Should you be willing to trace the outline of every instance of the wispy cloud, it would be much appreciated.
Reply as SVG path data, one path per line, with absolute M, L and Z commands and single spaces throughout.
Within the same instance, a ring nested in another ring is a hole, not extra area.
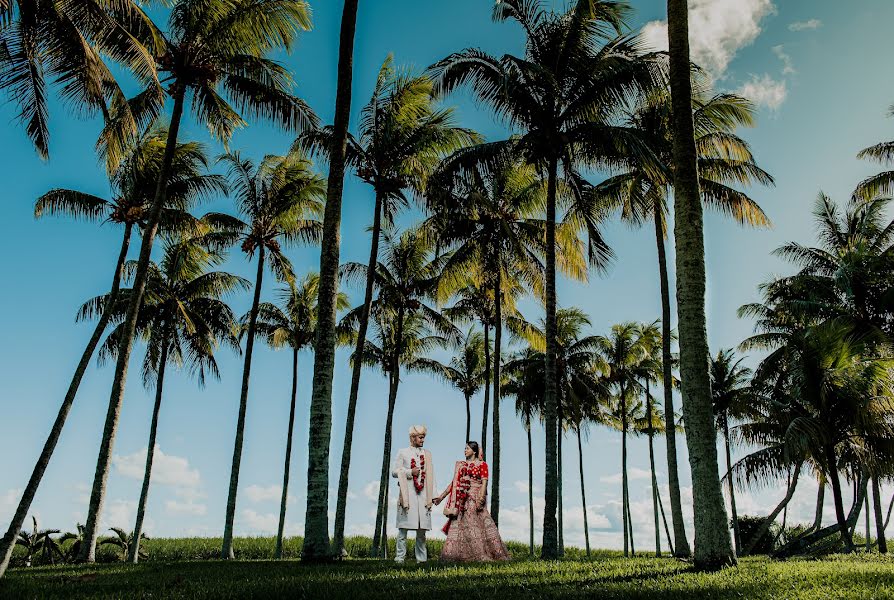
M 772 110 L 778 110 L 786 100 L 788 92 L 787 82 L 783 80 L 777 80 L 768 74 L 754 76 L 737 90 L 738 94 L 749 99 L 759 106 L 763 106 Z
M 789 30 L 795 32 L 799 32 L 807 30 L 815 30 L 820 28 L 823 24 L 819 19 L 814 18 L 804 21 L 800 21 L 791 23 L 788 27 Z
M 190 467 L 188 459 L 181 457 L 165 454 L 156 444 L 152 470 L 152 482 L 180 487 L 197 487 L 201 481 L 199 470 Z M 144 475 L 147 453 L 148 449 L 144 448 L 134 453 L 126 456 L 115 455 L 112 460 L 117 471 L 126 477 L 142 480 Z
M 775 13 L 776 9 L 772 0 L 690 0 L 689 7 L 691 52 L 694 61 L 718 79 L 724 76 L 730 63 L 739 51 L 753 42 L 762 31 L 761 24 L 766 17 Z M 667 50 L 668 44 L 667 22 L 662 21 L 652 21 L 643 28 L 643 39 L 648 46 L 657 50 Z
M 772 51 L 783 64 L 783 68 L 782 75 L 792 75 L 797 73 L 791 56 L 786 53 L 783 45 L 777 45 L 772 48 Z

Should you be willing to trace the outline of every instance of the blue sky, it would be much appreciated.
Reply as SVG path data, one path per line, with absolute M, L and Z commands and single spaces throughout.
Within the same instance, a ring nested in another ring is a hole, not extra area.
M 859 179 L 879 169 L 854 158 L 859 149 L 894 136 L 894 121 L 885 117 L 894 97 L 894 78 L 887 77 L 894 6 L 886 0 L 827 3 L 793 0 L 691 0 L 694 56 L 711 71 L 719 89 L 745 92 L 760 104 L 758 127 L 744 132 L 762 166 L 776 177 L 776 188 L 751 190 L 776 225 L 769 231 L 746 231 L 715 215 L 706 216 L 709 335 L 712 349 L 734 346 L 751 332 L 751 324 L 735 318 L 736 307 L 755 299 L 757 284 L 789 268 L 770 255 L 771 250 L 787 240 L 811 241 L 811 205 L 820 189 L 843 201 Z M 109 186 L 92 150 L 100 123 L 75 119 L 62 106 L 52 106 L 52 160 L 40 162 L 15 121 L 15 108 L 0 106 L 0 120 L 7 124 L 0 156 L 6 175 L 0 241 L 0 280 L 7 282 L 0 298 L 4 344 L 0 345 L 0 522 L 10 518 L 93 325 L 73 323 L 76 308 L 85 298 L 107 291 L 121 230 L 53 218 L 33 219 L 33 200 L 53 187 L 68 187 L 106 196 Z M 201 389 L 183 373 L 170 372 L 159 427 L 160 450 L 149 500 L 148 535 L 218 535 L 222 529 L 241 373 L 241 359 L 224 351 L 219 358 L 223 378 Z M 448 3 L 378 0 L 361 2 L 355 51 L 354 113 L 367 99 L 382 61 L 392 52 L 396 63 L 423 68 L 453 51 L 473 45 L 496 54 L 521 52 L 520 28 L 490 22 L 490 0 L 458 0 Z M 290 389 L 290 355 L 259 347 L 253 367 L 236 527 L 238 534 L 267 534 L 275 532 Z M 113 368 L 94 364 L 87 373 L 66 428 L 33 506 L 43 526 L 66 529 L 84 520 Z M 560 305 L 580 307 L 590 314 L 596 334 L 623 320 L 652 321 L 660 315 L 653 234 L 609 222 L 605 232 L 618 258 L 608 273 L 585 284 L 559 282 Z M 430 425 L 429 441 L 444 484 L 449 466 L 461 453 L 464 418 L 460 394 L 424 376 L 407 375 L 402 382 L 394 423 L 396 443 L 404 443 L 406 427 L 418 421 Z M 127 389 L 104 516 L 105 525 L 132 528 L 148 434 L 152 392 L 143 388 L 134 368 Z M 366 370 L 361 386 L 348 518 L 349 532 L 371 533 L 385 416 L 386 384 L 380 374 Z M 302 36 L 292 55 L 282 59 L 294 70 L 298 91 L 328 123 L 332 115 L 341 2 L 315 2 L 313 31 Z M 618 546 L 620 538 L 619 482 L 620 440 L 613 432 L 591 429 L 584 450 L 591 531 L 596 546 Z M 503 508 L 500 525 L 506 537 L 524 540 L 527 533 L 525 437 L 507 402 L 503 412 Z M 301 354 L 299 400 L 287 532 L 303 531 L 306 435 L 312 354 Z M 342 260 L 365 260 L 373 198 L 367 187 L 350 177 L 344 195 Z M 646 545 L 651 533 L 645 440 L 633 440 L 631 457 L 633 513 L 639 547 Z M 580 501 L 575 444 L 567 438 L 565 492 L 567 543 L 582 543 Z M 237 133 L 231 145 L 252 156 L 286 152 L 291 137 L 259 123 Z M 340 351 L 335 375 L 332 462 L 339 460 L 348 383 L 347 351 Z M 507 132 L 463 93 L 451 98 L 462 124 L 496 140 Z M 644 27 L 646 39 L 660 46 L 664 3 L 659 0 L 637 0 L 634 27 Z M 782 496 L 779 487 L 741 495 L 740 512 L 763 513 Z M 815 485 L 807 481 L 797 495 L 792 513 L 805 520 L 811 517 Z M 317 250 L 299 247 L 288 251 L 299 273 L 318 269 Z M 235 252 L 223 268 L 253 279 L 254 268 Z M 202 140 L 219 153 L 203 128 L 188 121 L 180 138 Z M 542 478 L 542 431 L 535 436 L 535 487 Z M 663 442 L 656 453 L 660 483 L 666 482 Z M 249 293 L 231 298 L 240 315 L 249 307 Z M 681 444 L 681 481 L 689 483 L 685 444 Z M 273 300 L 277 286 L 267 277 L 262 298 Z M 232 210 L 226 198 L 204 207 L 210 210 Z M 411 212 L 402 221 L 408 225 L 419 218 Z M 481 397 L 472 404 L 480 419 Z M 348 289 L 356 303 L 361 290 Z M 133 360 L 143 359 L 139 345 Z

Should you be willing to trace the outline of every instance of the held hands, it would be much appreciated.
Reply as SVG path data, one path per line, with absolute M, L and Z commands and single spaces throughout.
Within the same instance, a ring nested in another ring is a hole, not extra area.
M 432 501 L 435 506 L 439 505 L 443 499 L 443 497 L 439 496 L 435 498 Z
M 412 477 L 416 477 L 419 475 L 420 471 L 420 469 L 418 468 L 413 468 L 412 467 L 411 472 Z

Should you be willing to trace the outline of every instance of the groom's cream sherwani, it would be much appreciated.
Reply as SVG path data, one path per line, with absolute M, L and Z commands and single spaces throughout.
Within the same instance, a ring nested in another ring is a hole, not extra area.
M 434 496 L 434 470 L 431 453 L 423 448 L 410 447 L 399 450 L 394 460 L 392 468 L 392 477 L 397 478 L 399 489 L 397 516 L 397 525 L 399 529 L 432 530 L 431 517 L 432 500 Z M 425 480 L 423 489 L 419 492 L 415 488 L 412 475 L 412 466 L 414 459 L 417 468 L 421 467 L 423 456 L 425 465 Z

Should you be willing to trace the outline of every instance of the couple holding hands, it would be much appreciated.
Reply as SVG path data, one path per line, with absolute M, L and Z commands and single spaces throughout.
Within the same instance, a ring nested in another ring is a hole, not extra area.
M 431 511 L 433 506 L 445 502 L 443 511 L 448 520 L 443 530 L 448 535 L 439 559 L 443 561 L 467 562 L 508 560 L 510 555 L 499 534 L 497 527 L 485 505 L 487 495 L 488 467 L 480 455 L 479 446 L 475 441 L 468 441 L 464 450 L 465 459 L 455 462 L 451 483 L 439 496 L 435 496 L 434 466 L 430 451 L 423 449 L 427 431 L 426 426 L 414 426 L 409 429 L 410 447 L 399 450 L 393 463 L 392 476 L 398 480 L 399 490 L 397 510 L 397 525 L 399 532 L 397 540 L 396 561 L 401 564 L 406 558 L 407 530 L 416 530 L 415 556 L 418 563 L 427 561 L 426 532 L 431 529 Z

